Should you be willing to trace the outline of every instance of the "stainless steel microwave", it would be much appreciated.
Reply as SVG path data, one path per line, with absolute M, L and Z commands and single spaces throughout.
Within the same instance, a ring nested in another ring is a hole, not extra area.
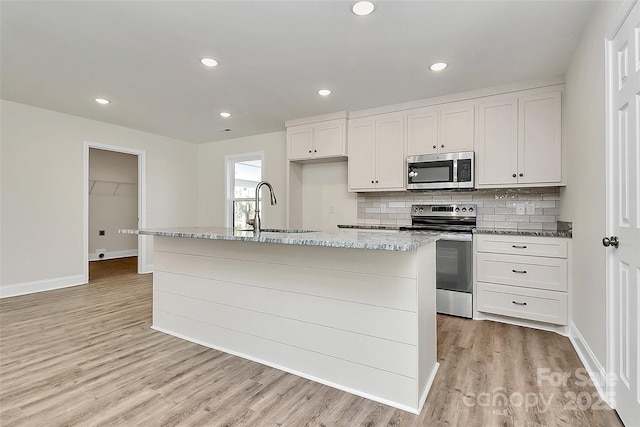
M 474 189 L 474 151 L 467 152 L 462 152 L 409 156 L 407 158 L 408 168 L 407 190 L 445 189 Z

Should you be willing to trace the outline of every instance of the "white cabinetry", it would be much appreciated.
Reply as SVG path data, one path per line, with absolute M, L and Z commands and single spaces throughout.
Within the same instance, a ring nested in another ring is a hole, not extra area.
M 287 127 L 287 154 L 288 160 L 293 161 L 338 158 L 346 156 L 346 118 L 337 118 L 333 119 L 297 125 L 291 125 L 292 121 L 286 123 Z
M 413 110 L 407 115 L 407 155 L 417 155 L 450 152 L 470 151 L 474 148 L 474 104 L 469 102 L 456 102 L 438 106 L 422 108 Z
M 568 324 L 569 275 L 569 242 L 565 238 L 530 236 L 486 235 L 478 234 L 474 236 L 475 248 L 475 262 L 476 308 L 478 312 L 492 314 L 530 321 L 541 322 L 563 326 Z
M 478 127 L 476 143 L 476 162 L 477 178 L 476 187 L 483 188 L 518 186 L 557 186 L 563 184 L 562 173 L 562 154 L 561 91 L 484 98 L 478 104 Z
M 380 191 L 403 190 L 405 186 L 405 176 L 404 119 L 403 114 L 390 114 L 349 120 L 348 171 L 349 191 Z

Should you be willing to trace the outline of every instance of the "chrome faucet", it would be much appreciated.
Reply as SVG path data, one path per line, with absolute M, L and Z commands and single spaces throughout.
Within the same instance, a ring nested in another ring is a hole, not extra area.
M 276 196 L 270 183 L 266 181 L 262 181 L 257 184 L 255 192 L 255 214 L 253 222 L 253 228 L 254 232 L 261 233 L 261 224 L 259 202 L 259 197 L 261 188 L 264 184 L 268 187 L 270 194 L 270 205 L 276 205 L 277 203 Z

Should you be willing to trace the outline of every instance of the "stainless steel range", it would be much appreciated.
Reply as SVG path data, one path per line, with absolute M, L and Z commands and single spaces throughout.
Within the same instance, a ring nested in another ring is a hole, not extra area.
M 436 266 L 436 310 L 440 313 L 470 318 L 473 316 L 473 262 L 472 231 L 476 224 L 476 215 L 477 207 L 473 204 L 454 204 L 450 205 L 413 205 L 411 213 L 412 225 L 401 229 L 416 231 L 439 231 L 443 233 L 441 238 L 436 244 L 437 261 Z

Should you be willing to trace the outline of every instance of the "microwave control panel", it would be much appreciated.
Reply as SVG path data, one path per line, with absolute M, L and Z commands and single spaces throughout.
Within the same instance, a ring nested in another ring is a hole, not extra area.
M 472 181 L 472 170 L 471 159 L 459 159 L 457 162 L 457 182 L 468 182 Z

